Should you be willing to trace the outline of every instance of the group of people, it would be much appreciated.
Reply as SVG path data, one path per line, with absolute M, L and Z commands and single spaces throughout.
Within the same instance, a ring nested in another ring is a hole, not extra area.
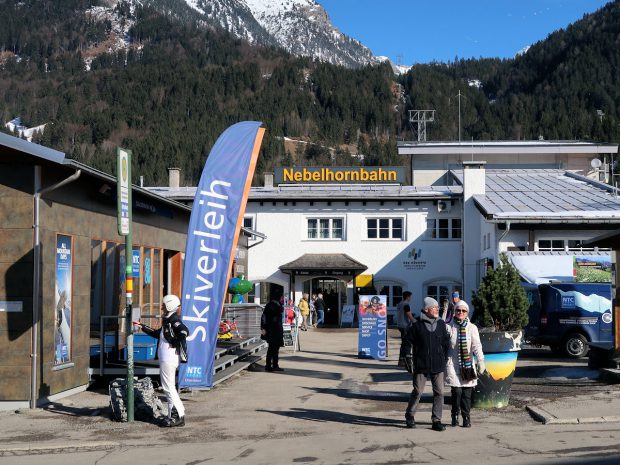
M 303 319 L 300 330 L 307 331 L 309 326 L 317 327 L 324 325 L 325 312 L 326 308 L 322 293 L 312 294 L 311 300 L 308 293 L 304 293 L 298 304 Z
M 471 427 L 470 413 L 473 390 L 477 383 L 477 376 L 485 371 L 484 356 L 477 327 L 469 319 L 469 305 L 461 299 L 458 292 L 453 292 L 451 305 L 442 306 L 441 315 L 438 301 L 431 297 L 424 297 L 424 306 L 419 313 L 412 312 L 410 303 L 412 294 L 408 291 L 403 293 L 403 299 L 397 308 L 397 322 L 401 335 L 400 361 L 413 375 L 413 387 L 405 414 L 406 427 L 414 429 L 416 425 L 414 415 L 426 384 L 427 378 L 431 380 L 433 393 L 432 420 L 432 429 L 438 431 L 445 430 L 442 418 L 444 384 L 451 387 L 451 426 L 459 425 L 459 414 L 462 418 L 462 427 Z

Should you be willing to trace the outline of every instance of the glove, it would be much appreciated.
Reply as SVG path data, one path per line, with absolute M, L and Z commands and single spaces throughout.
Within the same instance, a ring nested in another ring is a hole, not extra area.
M 486 367 L 485 364 L 483 360 L 482 360 L 478 362 L 478 373 L 481 374 L 485 372 L 486 371 Z

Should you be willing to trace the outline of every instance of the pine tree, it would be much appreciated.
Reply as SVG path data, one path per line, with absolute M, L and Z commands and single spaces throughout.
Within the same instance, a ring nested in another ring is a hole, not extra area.
M 493 327 L 499 331 L 519 331 L 527 324 L 529 304 L 525 290 L 521 287 L 519 274 L 515 267 L 509 262 L 507 255 L 503 254 L 500 257 L 500 265 L 495 269 L 489 269 L 482 281 L 477 292 L 473 293 L 472 301 L 474 308 L 474 321 L 482 327 Z

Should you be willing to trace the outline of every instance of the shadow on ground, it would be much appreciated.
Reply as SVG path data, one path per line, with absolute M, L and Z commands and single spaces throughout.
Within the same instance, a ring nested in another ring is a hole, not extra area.
M 332 422 L 341 423 L 349 425 L 378 426 L 385 426 L 399 428 L 405 428 L 404 420 L 399 420 L 384 418 L 366 416 L 354 415 L 339 412 L 298 408 L 295 408 L 287 411 L 257 410 L 259 412 L 269 413 L 286 417 L 319 422 Z M 418 422 L 417 425 L 430 425 L 430 423 L 424 423 Z

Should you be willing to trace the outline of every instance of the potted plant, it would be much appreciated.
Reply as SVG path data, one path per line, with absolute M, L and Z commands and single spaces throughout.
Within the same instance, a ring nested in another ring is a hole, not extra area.
M 522 330 L 527 325 L 529 304 L 526 292 L 522 287 L 519 273 L 509 261 L 505 254 L 501 254 L 499 266 L 495 269 L 489 268 L 477 291 L 473 293 L 472 302 L 474 309 L 473 321 L 479 326 L 481 342 L 485 356 L 486 371 L 479 375 L 478 385 L 475 390 L 474 406 L 482 408 L 503 407 L 508 404 L 512 381 L 523 334 Z

